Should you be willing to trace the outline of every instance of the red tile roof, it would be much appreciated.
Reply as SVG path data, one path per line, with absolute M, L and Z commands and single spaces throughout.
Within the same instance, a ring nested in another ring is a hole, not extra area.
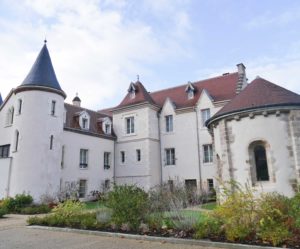
M 182 108 L 195 106 L 201 94 L 202 90 L 206 90 L 210 95 L 214 101 L 220 101 L 229 100 L 236 96 L 236 89 L 238 81 L 238 73 L 236 72 L 200 81 L 193 82 L 193 86 L 195 87 L 195 94 L 193 99 L 188 99 L 187 94 L 185 91 L 187 84 L 154 92 L 148 93 L 140 81 L 134 84 L 138 88 L 137 93 L 135 98 L 131 99 L 128 93 L 123 100 L 116 108 L 123 107 L 135 104 L 146 102 L 157 105 L 162 107 L 167 98 L 171 99 L 177 108 Z
M 83 133 L 89 133 L 101 135 L 109 137 L 115 137 L 115 136 L 112 130 L 112 135 L 106 135 L 102 129 L 102 123 L 101 119 L 109 116 L 102 113 L 97 112 L 87 109 L 69 104 L 65 103 L 66 115 L 66 119 L 65 128 L 69 128 L 77 130 L 82 132 Z M 78 114 L 83 111 L 86 111 L 90 116 L 90 125 L 89 130 L 82 130 L 79 124 L 79 116 Z
M 132 83 L 135 88 L 136 92 L 135 93 L 135 97 L 133 98 L 130 97 L 130 93 L 128 92 L 124 99 L 122 101 L 116 108 L 121 107 L 142 103 L 146 103 L 155 104 L 149 93 L 147 91 L 141 82 L 137 81 L 136 83 Z
M 272 106 L 291 105 L 300 105 L 300 95 L 286 89 L 268 81 L 262 78 L 257 78 L 250 83 L 241 93 L 234 98 L 228 103 L 218 112 L 212 117 L 212 121 L 216 117 L 226 114 L 233 113 L 239 111 L 260 108 Z

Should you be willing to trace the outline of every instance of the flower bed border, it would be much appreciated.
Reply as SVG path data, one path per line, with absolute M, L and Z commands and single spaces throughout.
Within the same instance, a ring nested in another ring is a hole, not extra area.
M 254 249 L 277 249 L 281 247 L 260 246 L 245 244 L 237 244 L 233 243 L 217 242 L 206 240 L 185 239 L 166 237 L 149 236 L 145 235 L 131 234 L 112 232 L 95 231 L 89 230 L 77 229 L 69 228 L 53 227 L 33 225 L 31 226 L 27 226 L 27 228 L 34 229 L 39 229 L 53 231 L 58 231 L 63 232 L 83 234 L 90 235 L 94 235 L 108 237 L 113 237 L 130 239 L 146 241 L 153 241 L 165 243 L 166 242 L 175 244 L 194 245 L 206 247 L 214 247 L 232 249 L 245 249 L 249 248 Z

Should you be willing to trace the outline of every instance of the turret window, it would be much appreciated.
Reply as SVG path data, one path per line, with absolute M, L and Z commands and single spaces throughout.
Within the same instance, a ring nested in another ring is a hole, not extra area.
M 121 163 L 125 163 L 125 151 L 121 151 L 120 153 L 121 159 Z
M 257 181 L 269 181 L 269 176 L 267 160 L 266 155 L 266 151 L 264 146 L 262 145 L 256 145 L 254 148 L 254 155 L 255 159 L 256 173 Z
M 142 150 L 138 149 L 136 151 L 136 159 L 139 163 L 141 160 L 141 151 Z
M 8 126 L 13 124 L 14 114 L 14 107 L 11 107 L 7 112 L 6 121 L 6 125 Z
M 22 111 L 22 99 L 18 99 L 18 114 L 20 115 Z
M 53 145 L 54 137 L 52 134 L 50 137 L 50 150 L 54 149 L 53 148 Z
M 51 115 L 54 116 L 56 112 L 56 101 L 53 100 L 51 103 Z
M 18 151 L 19 143 L 19 132 L 17 129 L 15 132 L 15 140 L 14 147 L 14 151 Z

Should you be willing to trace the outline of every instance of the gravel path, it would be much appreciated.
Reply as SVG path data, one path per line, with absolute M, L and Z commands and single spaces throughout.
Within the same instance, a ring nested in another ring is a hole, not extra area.
M 158 249 L 205 249 L 205 247 L 178 244 L 172 244 L 161 242 L 155 242 L 143 241 L 128 239 L 106 237 L 91 235 L 87 235 L 70 233 L 26 228 L 26 220 L 28 216 L 12 215 L 8 215 L 7 218 L 0 219 L 0 249 L 11 249 L 15 248 L 24 249 L 52 249 L 56 248 L 69 249 Z M 209 247 L 209 249 L 216 249 L 218 248 Z

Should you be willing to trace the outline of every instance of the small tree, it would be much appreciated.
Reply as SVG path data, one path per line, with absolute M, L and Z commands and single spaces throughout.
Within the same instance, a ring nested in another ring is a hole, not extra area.
M 143 190 L 134 185 L 127 185 L 119 186 L 115 185 L 112 191 L 108 195 L 108 199 L 107 206 L 112 209 L 112 221 L 119 226 L 123 224 L 128 223 L 133 227 L 131 228 L 137 229 L 142 221 L 144 221 L 146 215 L 148 210 L 149 205 L 149 201 L 147 193 Z

